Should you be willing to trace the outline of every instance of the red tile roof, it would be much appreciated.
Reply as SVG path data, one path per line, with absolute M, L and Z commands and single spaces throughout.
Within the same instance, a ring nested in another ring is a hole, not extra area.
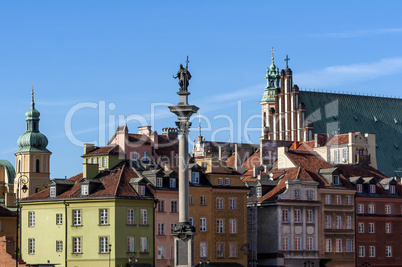
M 300 142 L 296 149 L 299 150 L 304 150 L 313 151 L 314 145 L 315 145 L 315 141 L 314 140 L 310 140 L 312 141 Z M 293 150 L 294 150 L 294 146 L 291 146 L 290 149 Z
M 226 164 L 228 166 L 235 166 L 235 154 L 233 154 L 233 155 L 228 158 L 227 157 Z
M 147 135 L 141 134 L 130 134 L 129 132 L 128 137 L 129 142 L 133 143 L 137 143 L 139 145 L 151 145 L 152 141 Z
M 104 155 L 118 155 L 122 152 L 118 145 L 114 145 L 116 146 L 111 146 L 97 147 L 93 150 L 83 155 L 84 156 Z
M 21 202 L 25 202 L 45 200 L 50 201 L 48 200 L 73 199 L 85 199 L 108 198 L 139 198 L 138 193 L 133 189 L 129 183 L 131 178 L 139 178 L 138 174 L 130 167 L 128 162 L 123 162 L 113 169 L 109 171 L 104 171 L 100 173 L 93 179 L 101 182 L 89 196 L 81 196 L 81 186 L 79 182 L 83 179 L 82 173 L 67 179 L 76 183 L 73 186 L 54 198 L 49 198 L 50 189 L 48 188 L 29 197 L 23 199 Z
M 325 145 L 330 145 L 343 144 L 348 143 L 349 139 L 349 137 L 348 133 L 343 134 L 335 135 L 326 142 Z
M 16 215 L 17 217 L 16 212 L 11 211 L 6 208 L 2 206 L 0 206 L 0 217 L 13 217 L 15 216 L 16 218 Z

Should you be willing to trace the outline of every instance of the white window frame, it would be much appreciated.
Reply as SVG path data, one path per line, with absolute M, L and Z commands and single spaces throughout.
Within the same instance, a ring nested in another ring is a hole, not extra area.
M 176 188 L 176 179 L 174 178 L 170 178 L 169 181 L 170 188 Z
M 326 242 L 326 252 L 332 252 L 332 239 L 328 238 L 327 237 L 325 244 Z
M 391 185 L 389 186 L 390 190 L 389 189 L 390 193 L 391 194 L 395 194 L 396 192 L 396 186 L 395 185 Z
M 140 237 L 140 252 L 148 252 L 148 237 Z
M 373 214 L 375 213 L 375 208 L 374 204 L 369 204 L 368 207 L 368 213 Z
M 127 237 L 127 252 L 131 252 L 131 253 L 135 252 L 135 237 L 129 236 L 131 237 Z
M 224 198 L 222 197 L 217 197 L 216 200 L 216 209 L 219 210 L 223 210 L 224 208 Z
M 216 222 L 216 233 L 222 234 L 226 233 L 224 231 L 224 219 L 217 219 Z
M 314 237 L 307 237 L 307 248 L 305 249 L 310 250 L 314 250 Z
M 107 225 L 109 224 L 108 219 L 108 209 L 99 209 L 99 224 L 102 225 Z
M 140 196 L 144 196 L 145 194 L 145 186 L 143 185 L 139 185 L 139 194 Z
M 340 151 L 339 149 L 335 149 L 334 152 L 334 161 L 335 163 L 339 163 L 340 161 Z
M 192 172 L 192 183 L 197 184 L 199 184 L 200 180 L 199 175 L 200 177 L 199 172 Z
M 369 257 L 375 257 L 375 246 L 369 246 Z
M 143 155 L 142 160 L 144 162 L 148 162 L 149 161 L 148 156 L 148 151 L 143 151 Z
M 342 205 L 342 200 L 341 195 L 336 195 L 335 197 L 336 201 L 336 205 Z
M 385 205 L 385 214 L 391 214 L 391 205 Z
M 300 189 L 295 189 L 294 191 L 294 195 L 295 199 L 300 199 L 301 198 Z
M 73 237 L 73 243 L 72 241 L 73 249 L 73 253 L 75 254 L 82 253 L 81 237 Z
M 217 242 L 216 245 L 216 258 L 224 258 L 224 253 L 225 255 L 224 251 L 225 247 L 225 243 L 219 242 Z
M 237 219 L 229 219 L 229 233 L 232 234 L 237 234 Z
M 238 257 L 237 252 L 237 243 L 231 242 L 229 244 L 229 258 L 236 258 Z
M 127 209 L 127 225 L 134 225 L 135 223 L 135 210 L 133 209 Z
M 352 196 L 348 195 L 347 197 L 346 195 L 346 203 L 344 204 L 348 205 L 352 205 Z
M 56 252 L 62 252 L 63 250 L 63 241 L 61 240 L 56 240 Z
M 56 186 L 50 186 L 50 197 L 52 198 L 56 197 Z
M 301 211 L 300 209 L 295 209 L 294 212 L 294 222 L 296 223 L 300 223 L 302 222 Z
M 392 225 L 389 221 L 389 223 L 385 223 L 385 233 L 392 233 Z
M 353 252 L 354 250 L 353 239 L 346 239 L 346 252 Z
M 72 211 L 73 215 L 73 226 L 81 226 L 82 224 L 82 214 L 81 209 L 75 209 Z
M 357 189 L 357 193 L 362 193 L 363 185 L 362 184 L 358 184 L 356 185 Z
M 200 232 L 206 232 L 207 230 L 207 218 L 205 217 L 200 217 Z
M 306 217 L 307 215 L 306 222 L 309 223 L 314 223 L 314 214 L 313 210 L 308 209 L 307 211 L 306 209 Z
M 108 247 L 109 242 L 108 237 L 104 236 L 100 236 L 102 237 L 99 237 L 99 253 L 109 253 L 109 245 Z
M 208 257 L 208 249 L 207 242 L 200 242 L 200 256 L 201 258 L 205 258 Z
M 346 216 L 346 229 L 352 229 L 352 216 Z
M 237 210 L 237 198 L 229 198 L 229 209 L 232 210 Z
M 341 184 L 340 180 L 340 176 L 338 175 L 333 175 L 333 185 L 340 185 Z
M 330 215 L 326 215 L 325 220 L 325 229 L 332 229 L 332 216 Z
M 161 187 L 163 186 L 163 178 L 161 177 L 156 177 L 156 187 L 160 188 Z
M 171 203 L 171 213 L 177 213 L 178 211 L 178 201 L 176 200 L 172 200 Z
M 35 212 L 33 211 L 29 211 L 28 214 L 28 227 L 35 227 Z
M 325 204 L 327 205 L 331 205 L 331 195 L 325 195 Z
M 287 209 L 283 209 L 282 212 L 282 223 L 288 223 L 289 221 L 289 210 Z
M 364 204 L 359 204 L 358 207 L 358 213 L 362 213 L 360 214 L 364 213 Z
M 365 257 L 365 246 L 359 246 L 359 257 Z
M 225 178 L 225 186 L 230 186 L 230 178 Z
M 342 229 L 343 224 L 342 223 L 342 216 L 336 216 L 336 229 Z
M 89 186 L 88 184 L 84 184 L 82 185 L 81 186 L 81 195 L 85 196 L 89 195 Z
M 56 225 L 62 225 L 63 223 L 63 217 L 62 213 L 57 213 L 56 216 Z
M 35 239 L 33 238 L 29 238 L 28 241 L 28 254 L 33 255 L 35 254 Z
M 294 248 L 294 250 L 302 250 L 302 237 L 295 237 Z
M 166 250 L 165 246 L 158 246 L 157 249 L 157 258 L 158 260 L 162 260 L 166 259 Z
M 343 251 L 342 244 L 342 239 L 338 239 L 340 238 L 336 239 L 336 252 L 341 252 Z
M 376 193 L 376 185 L 374 184 L 370 184 L 370 193 L 373 193 L 371 194 Z
M 392 246 L 386 246 L 386 250 L 385 254 L 387 254 L 384 256 L 388 257 L 392 257 Z
M 207 196 L 205 195 L 201 195 L 200 198 L 200 205 L 202 206 L 206 206 L 207 204 Z
M 148 224 L 147 209 L 140 209 L 140 225 L 146 225 Z
M 218 179 L 218 185 L 223 185 L 223 179 L 224 178 L 220 177 Z
M 134 161 L 138 161 L 138 151 L 133 151 L 132 154 L 132 160 Z
M 257 197 L 262 197 L 262 190 L 261 186 L 257 186 L 256 189 L 256 193 Z
M 194 205 L 194 200 L 193 195 L 189 195 L 189 205 Z
M 158 236 L 164 236 L 166 235 L 165 230 L 165 223 L 158 223 L 157 228 L 158 226 L 157 230 L 158 228 Z
M 289 250 L 289 237 L 283 237 L 282 240 L 282 250 L 286 250 L 285 251 Z
M 103 157 L 102 159 L 103 161 L 103 167 L 107 167 L 107 157 Z
M 369 223 L 369 231 L 367 232 L 371 233 L 375 233 L 375 224 L 373 223 Z
M 364 229 L 365 231 L 364 227 L 365 229 L 364 224 L 365 223 L 360 222 L 358 225 L 358 233 L 364 233 Z

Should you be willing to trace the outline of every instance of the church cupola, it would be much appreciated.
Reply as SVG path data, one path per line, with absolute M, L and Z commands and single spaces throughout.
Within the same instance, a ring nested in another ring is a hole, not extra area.
M 271 65 L 267 68 L 267 73 L 264 77 L 267 81 L 267 85 L 264 91 L 263 97 L 261 101 L 262 102 L 274 102 L 275 98 L 275 91 L 280 88 L 280 75 L 279 68 L 275 66 L 274 61 L 274 53 L 275 51 L 273 47 L 271 50 L 272 55 L 271 59 L 272 61 Z

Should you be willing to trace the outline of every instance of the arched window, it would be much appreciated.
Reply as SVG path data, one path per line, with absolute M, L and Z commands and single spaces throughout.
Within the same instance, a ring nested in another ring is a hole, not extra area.
M 40 162 L 38 158 L 36 161 L 36 172 L 39 173 L 40 171 Z
M 35 188 L 35 193 L 38 193 L 39 192 L 39 188 L 37 188 L 39 187 Z

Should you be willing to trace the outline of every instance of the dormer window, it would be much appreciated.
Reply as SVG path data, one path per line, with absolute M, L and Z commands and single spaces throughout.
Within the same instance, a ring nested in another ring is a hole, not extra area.
M 143 162 L 148 162 L 148 151 L 144 151 L 143 154 L 143 160 L 142 158 Z
M 223 185 L 223 178 L 219 177 L 218 180 L 218 185 Z
M 163 181 L 161 177 L 157 177 L 156 180 L 156 187 L 162 187 Z
M 370 193 L 376 193 L 376 185 L 374 184 L 370 184 Z
M 294 192 L 295 199 L 300 199 L 300 189 L 296 189 Z
M 226 186 L 230 186 L 230 178 L 225 178 L 225 184 Z
M 390 194 L 395 194 L 396 192 L 396 190 L 395 185 L 390 185 L 389 190 Z
M 174 178 L 170 178 L 170 188 L 176 188 L 176 179 Z
M 89 186 L 87 185 L 81 185 L 81 195 L 85 196 L 89 194 Z
M 56 186 L 51 186 L 50 189 L 50 197 L 52 198 L 56 197 Z
M 340 180 L 339 175 L 333 175 L 333 185 L 340 185 Z
M 138 159 L 138 152 L 137 151 L 133 151 L 132 155 L 132 159 L 133 161 L 137 161 Z
M 192 183 L 199 184 L 199 172 L 193 172 L 192 175 Z
M 140 196 L 144 196 L 145 194 L 145 186 L 141 185 L 139 187 L 139 194 Z
M 362 188 L 363 188 L 362 184 L 358 184 L 356 185 L 357 189 L 357 193 L 362 193 Z
M 257 197 L 261 197 L 262 195 L 262 189 L 259 185 L 259 187 L 256 187 L 256 191 Z

